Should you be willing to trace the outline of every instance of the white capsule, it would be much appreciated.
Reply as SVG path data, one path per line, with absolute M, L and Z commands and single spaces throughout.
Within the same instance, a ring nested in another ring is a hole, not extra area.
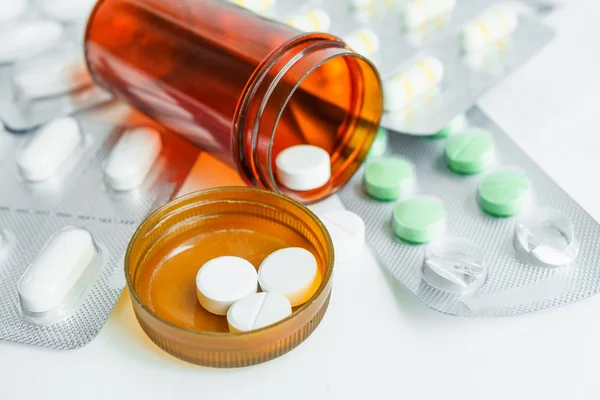
M 321 9 L 315 9 L 308 12 L 283 20 L 286 24 L 294 27 L 302 31 L 309 32 L 328 32 L 331 25 L 331 20 L 327 12 Z
M 96 2 L 96 0 L 41 0 L 40 7 L 43 13 L 49 17 L 56 19 L 63 22 L 75 22 L 85 20 L 87 19 L 92 9 Z
M 395 76 L 384 83 L 384 105 L 386 110 L 390 111 L 404 108 L 409 102 L 420 97 L 432 88 L 440 84 L 444 75 L 444 67 L 440 60 L 434 57 L 426 57 L 413 64 L 404 72 Z
M 13 83 L 17 91 L 27 99 L 36 99 L 64 94 L 92 84 L 92 79 L 88 72 L 82 52 L 72 50 L 62 53 L 49 55 L 35 60 L 26 60 L 23 66 L 15 66 L 13 73 Z
M 518 16 L 515 11 L 507 7 L 496 7 L 486 12 L 474 21 L 466 25 L 462 30 L 460 37 L 463 50 L 467 52 L 478 49 L 490 43 L 495 42 L 511 34 L 516 30 L 518 23 Z
M 75 119 L 68 117 L 53 120 L 38 130 L 19 156 L 17 162 L 19 168 L 24 178 L 29 181 L 36 182 L 46 180 L 56 173 L 59 169 L 74 153 L 77 147 L 82 143 L 83 139 L 79 125 Z
M 365 242 L 365 233 L 366 231 L 364 221 L 355 213 L 345 210 L 339 210 L 320 214 L 319 217 L 331 236 L 334 248 L 336 262 L 344 263 L 356 258 L 362 252 Z
M 313 254 L 306 249 L 294 247 L 295 248 L 286 248 L 276 251 L 268 256 L 260 265 L 258 273 L 258 281 L 263 292 L 275 292 L 284 295 L 290 302 L 293 308 L 308 301 L 316 291 L 320 282 L 317 262 Z
M 4 23 L 11 20 L 15 19 L 22 15 L 27 9 L 29 5 L 29 0 L 0 0 L 0 23 Z
M 300 191 L 307 191 L 316 189 L 327 184 L 331 176 L 330 156 L 325 150 L 319 147 L 310 145 L 296 145 L 288 148 L 279 153 L 276 159 L 276 172 L 279 182 L 284 186 L 290 189 Z
M 124 134 L 120 139 L 110 154 L 104 169 L 106 180 L 109 186 L 116 191 L 127 191 L 132 190 L 140 186 L 152 168 L 161 153 L 162 148 L 161 135 L 157 130 L 146 127 L 138 128 Z
M 14 61 L 32 56 L 48 50 L 57 44 L 63 36 L 63 28 L 58 22 L 52 21 L 30 21 L 14 25 L 0 33 L 0 64 Z
M 456 4 L 456 0 L 413 0 L 408 2 L 402 13 L 404 25 L 408 27 L 416 27 L 424 24 L 425 23 L 452 12 Z
M 281 294 L 269 292 L 266 292 L 252 294 L 241 299 L 234 303 L 228 310 L 227 317 L 230 332 L 243 332 L 260 329 L 278 322 L 291 315 L 292 309 L 291 305 L 288 299 Z
M 374 54 L 379 50 L 380 42 L 379 38 L 376 33 L 368 29 L 360 29 L 349 34 L 343 38 L 344 42 L 352 49 L 357 53 L 366 57 L 372 56 Z
M 217 315 L 226 315 L 231 305 L 240 299 L 249 295 L 257 292 L 258 287 L 256 270 L 252 264 L 246 260 L 239 257 L 227 256 L 223 256 L 211 260 L 205 263 L 199 270 L 196 277 L 197 297 L 201 305 L 208 311 Z
M 92 235 L 87 230 L 76 228 L 70 228 L 60 231 L 52 236 L 28 268 L 18 283 L 18 293 L 22 308 L 27 313 L 45 313 L 63 305 L 82 278 L 85 272 L 92 263 L 97 253 Z

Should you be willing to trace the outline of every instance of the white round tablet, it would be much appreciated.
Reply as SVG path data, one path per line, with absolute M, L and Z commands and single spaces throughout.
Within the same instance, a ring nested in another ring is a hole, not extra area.
M 336 262 L 346 262 L 358 256 L 362 251 L 365 241 L 365 225 L 363 220 L 355 213 L 345 210 L 339 210 L 319 214 L 319 217 L 327 229 L 331 237 L 334 248 Z
M 319 188 L 328 183 L 331 176 L 330 156 L 327 151 L 316 146 L 308 145 L 297 145 L 288 148 L 280 152 L 276 159 L 276 169 L 277 177 L 282 185 L 290 189 L 300 191 L 307 191 Z
M 292 308 L 288 299 L 284 296 L 280 294 L 272 292 L 264 292 L 252 294 L 241 299 L 234 303 L 230 308 L 227 314 L 228 325 L 231 332 L 244 332 L 259 329 L 273 324 L 289 316 L 292 312 Z
M 265 292 L 275 292 L 284 295 L 290 302 L 293 307 L 300 305 L 309 300 L 316 290 L 318 286 L 318 268 L 316 259 L 311 252 L 302 248 L 294 247 L 281 249 L 271 254 L 262 262 L 258 272 L 258 279 L 261 289 Z
M 257 292 L 257 273 L 253 265 L 243 258 L 231 256 L 223 256 L 211 260 L 207 262 L 201 267 L 196 276 L 197 296 L 200 303 L 207 311 L 217 315 L 226 315 L 231 305 L 240 299 L 246 296 Z

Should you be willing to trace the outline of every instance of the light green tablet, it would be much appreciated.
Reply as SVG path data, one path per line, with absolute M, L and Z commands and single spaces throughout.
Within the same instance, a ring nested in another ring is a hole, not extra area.
M 445 210 L 442 201 L 434 197 L 428 196 L 416 196 L 400 202 L 395 207 L 393 213 L 393 228 L 395 235 L 406 241 L 414 243 L 427 243 L 439 237 L 445 231 Z
M 415 174 L 413 165 L 405 159 L 398 157 L 382 157 L 369 162 L 365 169 L 364 178 L 364 186 L 368 195 L 376 199 L 387 201 L 395 200 L 409 196 L 413 193 L 415 184 Z
M 516 215 L 527 205 L 531 195 L 531 182 L 521 171 L 507 169 L 494 172 L 484 177 L 479 184 L 478 190 L 479 202 L 482 208 L 485 212 L 494 216 L 505 217 Z
M 494 142 L 490 133 L 482 129 L 472 128 L 448 139 L 446 146 L 446 158 L 448 166 L 452 171 L 462 174 L 476 174 L 482 172 L 494 162 L 495 155 Z

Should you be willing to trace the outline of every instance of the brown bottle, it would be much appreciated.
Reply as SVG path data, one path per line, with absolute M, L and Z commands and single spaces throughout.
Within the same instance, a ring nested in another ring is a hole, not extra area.
M 350 178 L 365 158 L 377 130 L 382 111 L 382 93 L 379 75 L 371 63 L 351 50 L 338 38 L 324 33 L 302 33 L 293 28 L 259 16 L 236 5 L 220 0 L 99 0 L 90 17 L 86 31 L 85 48 L 88 67 L 97 83 L 169 129 L 182 135 L 200 147 L 236 167 L 241 177 L 250 185 L 282 193 L 305 203 L 317 201 L 331 195 Z M 323 148 L 331 154 L 332 178 L 326 186 L 307 192 L 293 191 L 278 185 L 274 170 L 274 160 L 281 150 L 296 144 L 312 144 Z

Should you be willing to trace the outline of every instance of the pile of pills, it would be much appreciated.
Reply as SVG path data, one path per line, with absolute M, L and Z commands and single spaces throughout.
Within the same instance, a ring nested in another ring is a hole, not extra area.
M 321 276 L 316 259 L 310 251 L 302 248 L 293 247 L 278 250 L 266 257 L 261 264 L 257 271 L 251 263 L 241 257 L 225 256 L 216 258 L 209 261 L 200 268 L 196 277 L 197 298 L 201 305 L 209 312 L 227 317 L 230 332 L 238 332 L 259 329 L 285 319 L 292 313 L 292 307 L 297 307 L 307 302 L 317 290 L 321 282 Z

